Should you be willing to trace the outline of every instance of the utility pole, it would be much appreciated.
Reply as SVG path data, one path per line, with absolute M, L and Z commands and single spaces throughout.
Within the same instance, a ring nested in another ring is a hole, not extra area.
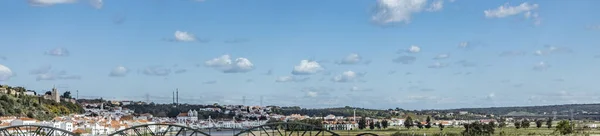
M 178 97 L 179 99 L 178 95 L 179 97 L 178 92 L 178 88 L 176 88 L 176 102 L 177 106 L 179 103 L 178 99 L 179 101 Z
M 149 105 L 150 101 L 150 97 L 149 93 L 146 93 L 145 98 L 146 96 L 146 103 L 148 103 Z
M 175 92 L 173 90 L 173 92 L 172 99 L 173 97 L 172 103 L 175 104 Z
M 260 107 L 264 106 L 263 105 L 263 96 L 260 96 Z

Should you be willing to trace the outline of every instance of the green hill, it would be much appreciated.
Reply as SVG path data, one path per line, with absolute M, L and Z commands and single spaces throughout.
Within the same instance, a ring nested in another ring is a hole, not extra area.
M 17 116 L 34 118 L 40 120 L 49 120 L 57 116 L 70 114 L 77 113 L 83 113 L 84 109 L 79 105 L 75 103 L 63 102 L 57 103 L 53 101 L 44 99 L 38 96 L 18 95 L 4 94 L 0 94 L 0 116 Z

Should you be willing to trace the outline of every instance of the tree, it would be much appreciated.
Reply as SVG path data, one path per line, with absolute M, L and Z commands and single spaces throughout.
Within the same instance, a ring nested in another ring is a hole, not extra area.
M 65 91 L 61 97 L 63 98 L 70 99 L 72 98 L 71 95 L 70 91 L 66 91 L 66 93 Z
M 375 122 L 375 126 L 377 129 L 381 129 L 381 124 L 378 120 L 378 122 Z
M 361 130 L 366 128 L 366 119 L 362 118 L 358 121 L 358 126 L 360 130 L 361 128 Z
M 438 123 L 438 128 L 439 126 L 441 132 L 442 130 L 443 132 L 444 126 L 442 123 Z
M 52 95 L 52 92 L 51 91 L 47 91 L 46 90 L 45 95 Z
M 403 123 L 404 126 L 408 129 L 414 125 L 413 122 L 412 118 L 409 116 L 408 116 Z
M 521 122 L 519 121 L 515 121 L 514 124 L 515 128 L 518 129 L 521 127 Z
M 461 133 L 465 136 L 476 136 L 487 135 L 493 135 L 495 130 L 494 127 L 489 124 L 485 124 L 477 122 L 474 122 L 470 124 L 464 124 L 465 130 Z
M 539 120 L 539 119 L 535 121 L 536 125 L 536 126 L 538 129 L 542 127 L 543 123 L 543 120 Z
M 372 120 L 369 124 L 369 127 L 372 131 L 375 127 L 373 122 Z
M 259 120 L 267 120 L 267 117 L 265 116 L 261 116 L 260 115 Z
M 381 123 L 382 127 L 385 129 L 389 126 L 389 122 L 387 120 L 383 120 Z
M 491 125 L 489 126 L 496 127 L 496 123 L 493 121 L 492 121 L 487 124 Z
M 506 127 L 507 123 L 506 124 L 506 119 L 503 117 L 501 117 L 498 121 L 499 124 L 498 125 L 499 129 L 500 128 Z
M 562 134 L 563 135 L 565 135 L 570 134 L 574 132 L 574 129 L 573 131 L 574 124 L 569 122 L 570 121 L 565 120 L 561 120 L 563 121 L 560 121 L 556 127 L 555 132 L 558 132 Z
M 552 126 L 552 118 L 548 118 L 548 120 L 546 120 L 546 125 L 549 130 Z
M 429 129 L 430 127 L 431 129 L 431 119 L 429 115 L 426 119 L 426 123 L 425 128 Z
M 526 129 L 527 128 L 530 126 L 530 121 L 528 119 L 524 119 L 521 124 L 521 127 Z
M 420 122 L 418 122 L 416 123 L 418 128 L 421 129 L 425 126 Z

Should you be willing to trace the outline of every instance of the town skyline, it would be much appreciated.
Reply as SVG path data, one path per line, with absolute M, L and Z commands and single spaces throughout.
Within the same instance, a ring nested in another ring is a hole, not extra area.
M 249 1 L 189 0 L 174 1 L 152 0 L 147 1 L 75 0 L 0 1 L 0 12 L 13 13 L 0 16 L 11 20 L 0 22 L 0 42 L 0 84 L 23 87 L 43 93 L 56 86 L 60 92 L 69 91 L 75 96 L 77 90 L 79 98 L 94 98 L 171 103 L 173 91 L 178 90 L 180 103 L 233 105 L 237 104 L 256 105 L 298 106 L 312 108 L 340 107 L 347 106 L 380 109 L 399 107 L 406 109 L 435 109 L 545 105 L 585 103 L 600 103 L 600 85 L 594 83 L 600 64 L 599 42 L 600 18 L 585 16 L 600 10 L 590 5 L 599 5 L 600 1 L 584 0 L 576 2 L 523 0 L 510 1 L 424 0 L 337 1 Z M 571 10 L 558 10 L 567 7 Z

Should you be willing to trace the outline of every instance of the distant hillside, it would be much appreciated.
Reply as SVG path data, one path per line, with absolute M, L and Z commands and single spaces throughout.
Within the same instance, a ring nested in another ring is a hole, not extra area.
M 471 113 L 487 114 L 502 115 L 520 115 L 522 114 L 527 115 L 544 114 L 542 113 L 551 114 L 556 111 L 558 115 L 563 115 L 568 114 L 570 109 L 577 113 L 583 113 L 584 110 L 588 114 L 596 112 L 596 113 L 600 113 L 600 104 L 568 104 L 566 105 L 557 105 L 537 106 L 533 106 L 511 107 L 501 107 L 479 108 L 463 108 L 459 109 L 441 110 L 436 111 L 452 112 L 467 111 Z
M 368 109 L 358 108 L 349 107 L 347 106 L 348 107 L 333 108 L 313 109 L 309 109 L 297 107 L 282 107 L 279 109 L 272 111 L 275 113 L 286 115 L 295 114 L 307 115 L 312 117 L 313 116 L 326 116 L 330 114 L 337 116 L 347 116 L 345 117 L 353 116 L 354 110 L 355 108 L 356 110 L 356 116 L 369 117 L 388 117 L 400 115 L 401 114 L 398 114 L 392 115 L 389 111 L 383 110 Z

